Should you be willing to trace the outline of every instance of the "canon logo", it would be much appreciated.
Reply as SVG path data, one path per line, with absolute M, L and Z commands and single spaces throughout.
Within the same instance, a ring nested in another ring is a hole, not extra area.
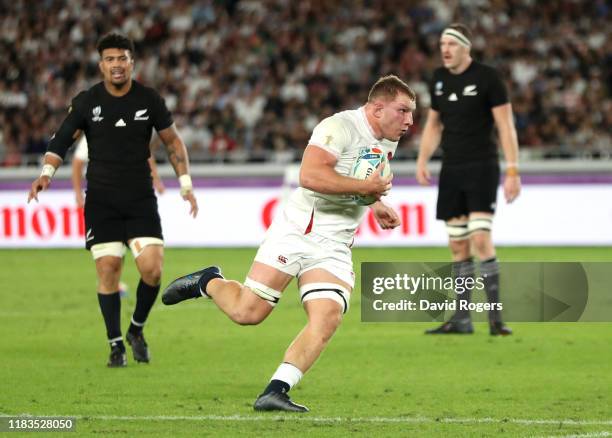
M 25 238 L 29 236 L 35 236 L 38 238 L 47 239 L 57 235 L 64 237 L 80 237 L 84 236 L 85 228 L 83 212 L 83 208 L 71 207 L 64 207 L 52 208 L 48 206 L 41 205 L 31 209 L 24 207 L 0 207 L 0 232 L 3 238 Z
M 382 230 L 377 223 L 373 213 L 369 208 L 365 219 L 357 231 L 357 236 L 366 230 L 372 234 L 381 237 L 398 230 L 404 236 L 424 236 L 427 231 L 426 226 L 425 203 L 410 204 L 403 203 L 395 206 L 396 210 L 400 216 L 401 224 L 399 228 L 395 230 Z M 279 201 L 277 197 L 266 202 L 262 210 L 261 219 L 265 229 L 269 228 L 274 217 L 275 209 Z

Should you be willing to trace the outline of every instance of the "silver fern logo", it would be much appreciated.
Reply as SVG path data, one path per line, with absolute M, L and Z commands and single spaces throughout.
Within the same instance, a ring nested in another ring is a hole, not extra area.
M 103 120 L 103 117 L 100 117 L 101 111 L 101 106 L 96 106 L 92 111 L 93 114 L 92 121 L 97 122 L 99 122 Z

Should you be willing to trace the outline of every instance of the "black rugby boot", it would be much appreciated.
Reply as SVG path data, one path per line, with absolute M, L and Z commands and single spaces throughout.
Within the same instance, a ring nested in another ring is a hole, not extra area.
M 512 334 L 513 332 L 510 328 L 500 321 L 496 321 L 494 322 L 490 322 L 490 335 L 493 336 L 507 336 Z
M 211 279 L 218 278 L 224 278 L 219 267 L 212 266 L 178 278 L 168 285 L 162 296 L 162 302 L 166 305 L 173 305 L 188 299 L 193 299 L 202 297 L 201 289 L 205 294 L 206 285 Z
M 126 351 L 117 345 L 118 346 L 112 346 L 111 351 L 107 365 L 110 368 L 114 368 L 127 367 Z
M 142 332 L 138 334 L 134 334 L 128 331 L 126 335 L 126 340 L 132 349 L 133 353 L 134 360 L 138 362 L 149 363 L 150 361 L 150 355 L 148 349 L 148 345 L 145 340 Z
M 473 334 L 474 331 L 472 323 L 470 319 L 466 318 L 467 319 L 455 320 L 451 320 L 442 324 L 442 325 L 436 328 L 427 330 L 426 329 L 425 334 L 434 334 L 432 335 L 441 334 Z
M 291 401 L 287 393 L 275 392 L 269 392 L 269 393 L 260 395 L 255 402 L 253 406 L 254 410 L 259 411 L 275 411 L 298 412 L 302 413 L 310 410 L 306 407 L 295 403 Z

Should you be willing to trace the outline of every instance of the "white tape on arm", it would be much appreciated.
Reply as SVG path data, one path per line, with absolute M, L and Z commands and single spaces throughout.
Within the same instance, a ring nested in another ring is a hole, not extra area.
M 46 176 L 50 178 L 51 179 L 54 175 L 56 171 L 56 169 L 53 165 L 49 164 L 44 164 L 40 175 L 42 178 L 42 176 Z
M 180 192 L 181 196 L 185 196 L 186 195 L 193 190 L 192 180 L 191 179 L 190 175 L 186 174 L 179 176 Z

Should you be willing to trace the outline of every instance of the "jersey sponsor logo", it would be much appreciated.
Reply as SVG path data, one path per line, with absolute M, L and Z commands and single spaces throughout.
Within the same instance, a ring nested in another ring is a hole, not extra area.
M 435 85 L 435 95 L 438 96 L 442 95 L 443 93 L 442 89 L 443 85 L 442 81 L 437 81 Z
M 101 112 L 101 106 L 97 106 L 93 108 L 92 112 L 93 114 L 92 121 L 97 122 L 99 122 L 103 120 L 103 117 L 100 116 Z
M 149 119 L 149 115 L 145 113 L 147 113 L 148 109 L 142 109 L 135 112 L 134 120 L 136 121 L 141 120 L 147 120 Z
M 451 101 L 457 101 L 458 99 L 456 93 L 452 93 L 451 96 L 450 94 L 448 100 Z
M 120 119 L 115 123 L 115 127 L 125 127 L 126 125 L 125 121 L 122 118 Z
M 472 84 L 473 85 L 468 85 L 464 87 L 463 94 L 465 96 L 475 96 L 478 94 L 476 89 L 476 85 Z
M 331 135 L 329 135 L 325 137 L 325 146 L 329 146 L 331 143 L 333 139 L 333 136 Z

